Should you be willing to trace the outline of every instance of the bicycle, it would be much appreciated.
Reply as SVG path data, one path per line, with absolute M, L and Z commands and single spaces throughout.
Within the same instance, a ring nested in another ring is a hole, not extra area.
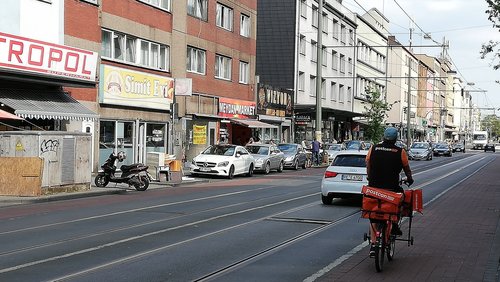
M 414 190 L 404 190 L 404 193 L 398 193 L 383 189 L 379 189 L 367 186 L 364 186 L 362 190 L 363 197 L 362 212 L 362 217 L 370 219 L 370 232 L 375 232 L 374 256 L 375 260 L 375 265 L 377 272 L 383 271 L 385 255 L 389 261 L 393 260 L 396 248 L 396 241 L 404 241 L 408 243 L 408 246 L 413 245 L 415 239 L 411 235 L 411 227 L 413 215 L 413 211 L 422 212 L 422 192 L 420 189 Z M 404 217 L 409 217 L 408 234 L 406 238 L 398 238 L 403 235 L 392 234 L 392 228 L 394 222 L 401 231 L 401 224 Z M 370 235 L 365 232 L 364 237 L 365 241 L 370 240 Z

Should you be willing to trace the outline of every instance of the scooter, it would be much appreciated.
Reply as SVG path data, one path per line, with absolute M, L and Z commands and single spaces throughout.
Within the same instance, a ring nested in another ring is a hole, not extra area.
M 94 182 L 97 187 L 103 187 L 107 186 L 109 182 L 118 183 L 126 183 L 130 186 L 134 186 L 137 191 L 145 191 L 149 186 L 150 181 L 153 179 L 147 170 L 149 167 L 141 163 L 137 163 L 129 165 L 123 165 L 119 168 L 122 172 L 119 177 L 115 176 L 116 168 L 115 164 L 116 160 L 121 163 L 126 157 L 125 152 L 120 152 L 116 155 L 113 151 L 103 165 L 101 166 L 102 170 L 99 170 Z

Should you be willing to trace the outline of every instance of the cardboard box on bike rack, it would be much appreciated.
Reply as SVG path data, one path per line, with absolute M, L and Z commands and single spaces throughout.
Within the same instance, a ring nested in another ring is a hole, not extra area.
M 393 192 L 387 190 L 374 188 L 367 186 L 363 186 L 362 191 L 363 196 L 362 207 L 362 217 L 366 218 L 382 220 L 397 220 L 399 212 L 399 208 L 402 200 L 402 194 Z

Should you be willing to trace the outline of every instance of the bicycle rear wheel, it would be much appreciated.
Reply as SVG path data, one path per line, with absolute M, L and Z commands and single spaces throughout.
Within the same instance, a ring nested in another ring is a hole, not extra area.
M 380 232 L 378 238 L 377 236 L 377 241 L 375 249 L 375 265 L 377 272 L 379 272 L 383 271 L 384 260 L 386 253 L 386 247 L 385 238 L 386 228 L 385 224 L 378 224 L 379 232 Z

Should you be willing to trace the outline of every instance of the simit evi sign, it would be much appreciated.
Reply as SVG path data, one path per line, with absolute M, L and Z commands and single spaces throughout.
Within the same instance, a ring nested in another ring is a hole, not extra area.
M 13 72 L 19 73 L 19 72 L 35 74 L 72 80 L 84 81 L 92 83 L 96 83 L 96 72 L 98 55 L 94 52 L 88 51 L 67 46 L 59 45 L 22 37 L 3 33 L 0 32 L 0 71 Z

